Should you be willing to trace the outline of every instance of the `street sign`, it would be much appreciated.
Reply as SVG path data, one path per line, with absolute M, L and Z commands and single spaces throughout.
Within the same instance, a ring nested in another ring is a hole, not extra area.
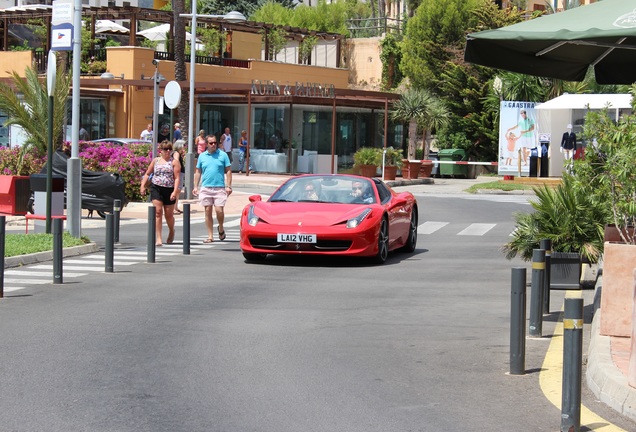
M 177 108 L 180 102 L 181 96 L 182 94 L 180 86 L 178 82 L 173 80 L 173 81 L 168 82 L 166 86 L 164 91 L 164 95 L 165 103 L 168 108 L 173 109 Z
M 73 11 L 74 13 L 73 3 L 69 0 L 56 0 L 52 2 L 51 40 L 51 50 L 57 51 L 60 50 L 64 50 L 68 51 L 72 50 L 72 44 L 74 32 L 73 19 Z

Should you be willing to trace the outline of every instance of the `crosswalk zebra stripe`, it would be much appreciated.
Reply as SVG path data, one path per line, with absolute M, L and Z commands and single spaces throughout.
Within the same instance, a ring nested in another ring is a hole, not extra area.
M 49 279 L 32 279 L 28 280 L 29 285 L 30 284 L 40 285 L 45 284 L 51 284 L 53 283 L 53 279 L 52 277 Z M 12 278 L 5 278 L 4 281 L 5 284 L 22 283 L 23 283 L 27 282 L 25 279 L 21 278 L 22 279 Z
M 3 291 L 6 293 L 20 290 L 25 289 L 25 287 L 19 286 L 15 286 L 11 287 L 5 287 Z
M 77 264 L 81 265 L 86 264 L 93 264 L 93 262 L 88 263 L 84 260 L 75 259 L 73 260 L 64 260 L 64 264 L 63 265 L 65 268 L 66 264 Z M 116 265 L 127 266 L 136 264 L 136 262 L 123 261 L 115 259 L 113 264 Z
M 477 223 L 473 223 L 463 230 L 456 235 L 469 236 L 482 236 L 496 226 L 496 224 Z
M 428 221 L 424 223 L 419 225 L 418 229 L 418 233 L 421 234 L 431 234 L 449 224 L 447 223 L 449 222 L 440 222 Z
M 104 272 L 104 265 L 98 266 L 91 266 L 85 265 L 87 266 L 75 265 L 63 265 L 63 271 L 69 270 L 74 271 L 98 272 Z M 29 268 L 42 269 L 53 270 L 53 264 L 38 264 L 40 265 L 35 265 Z
M 20 270 L 13 270 L 9 269 L 4 272 L 5 276 L 45 276 L 44 272 L 39 272 Z M 64 277 L 78 277 L 87 275 L 87 273 L 64 272 Z

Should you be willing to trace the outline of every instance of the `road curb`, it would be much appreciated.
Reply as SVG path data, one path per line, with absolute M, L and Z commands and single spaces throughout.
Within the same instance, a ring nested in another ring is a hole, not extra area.
M 612 359 L 611 348 L 611 338 L 600 334 L 601 309 L 597 308 L 592 321 L 586 377 L 588 387 L 598 399 L 623 415 L 636 421 L 636 389 L 629 386 L 628 380 L 614 363 Z M 595 289 L 600 290 L 602 278 L 600 277 Z
M 53 261 L 53 250 L 36 253 L 5 258 L 5 268 L 9 268 L 16 267 L 48 261 Z M 96 252 L 100 249 L 95 242 L 87 244 L 73 247 L 63 248 L 63 257 L 71 257 Z

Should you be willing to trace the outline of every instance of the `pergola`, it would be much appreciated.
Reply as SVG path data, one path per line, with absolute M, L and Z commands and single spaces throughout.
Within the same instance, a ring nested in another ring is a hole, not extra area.
M 150 21 L 156 23 L 170 23 L 170 35 L 174 35 L 174 15 L 173 11 L 167 11 L 136 7 L 93 7 L 85 6 L 82 11 L 82 18 L 91 18 L 91 38 L 95 39 L 95 26 L 97 20 L 129 20 L 129 46 L 137 46 L 137 23 L 141 21 Z M 197 21 L 197 27 L 216 27 L 223 31 L 223 29 L 256 34 L 264 32 L 266 47 L 268 42 L 267 33 L 275 28 L 282 28 L 287 34 L 287 38 L 291 40 L 300 40 L 308 36 L 314 36 L 323 40 L 338 41 L 338 52 L 337 59 L 340 59 L 340 41 L 346 37 L 340 34 L 306 29 L 288 26 L 278 26 L 261 22 L 247 21 L 236 23 L 220 18 L 199 17 Z M 34 19 L 41 19 L 46 27 L 46 40 L 44 49 L 48 52 L 51 45 L 51 33 L 52 6 L 44 5 L 27 5 L 0 10 L 0 25 L 2 29 L 2 51 L 8 51 L 8 32 L 9 24 L 27 24 L 32 23 Z M 265 49 L 266 56 L 269 50 Z

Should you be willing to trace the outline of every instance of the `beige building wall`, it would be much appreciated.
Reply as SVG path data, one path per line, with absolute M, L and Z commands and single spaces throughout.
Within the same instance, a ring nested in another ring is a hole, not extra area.
M 25 69 L 32 64 L 33 59 L 33 55 L 31 51 L 5 51 L 0 57 L 0 78 L 8 78 L 12 76 L 11 73 L 16 70 L 20 76 L 24 76 Z
M 208 83 L 215 85 L 227 83 L 234 84 L 249 84 L 254 80 L 272 80 L 282 84 L 299 82 L 308 83 L 330 84 L 338 88 L 348 89 L 348 70 L 313 66 L 289 64 L 271 61 L 251 60 L 248 68 L 244 68 L 197 64 L 195 74 L 197 84 Z M 140 133 L 152 119 L 154 89 L 152 80 L 148 80 L 148 86 L 110 85 L 110 91 L 121 91 L 121 97 L 111 97 L 111 105 L 109 109 L 109 124 L 114 124 L 115 133 L 110 136 L 138 137 Z M 124 76 L 124 80 L 141 80 L 142 74 L 145 79 L 153 76 L 156 67 L 152 64 L 154 53 L 152 49 L 140 47 L 108 47 L 107 52 L 107 71 L 118 77 Z M 174 61 L 161 61 L 158 66 L 159 73 L 166 78 L 166 82 L 174 79 Z M 239 58 L 236 54 L 237 39 L 233 38 L 233 58 Z M 190 77 L 190 64 L 186 63 L 186 75 Z M 254 52 L 246 48 L 243 53 Z M 256 46 L 252 38 L 252 50 Z M 158 94 L 163 96 L 163 87 Z M 260 54 L 260 44 L 257 50 Z
M 350 87 L 371 90 L 379 90 L 382 82 L 382 63 L 380 59 L 380 53 L 381 49 L 380 44 L 381 38 L 377 37 L 375 38 L 364 38 L 348 39 L 343 42 L 343 66 L 349 69 L 349 81 Z

